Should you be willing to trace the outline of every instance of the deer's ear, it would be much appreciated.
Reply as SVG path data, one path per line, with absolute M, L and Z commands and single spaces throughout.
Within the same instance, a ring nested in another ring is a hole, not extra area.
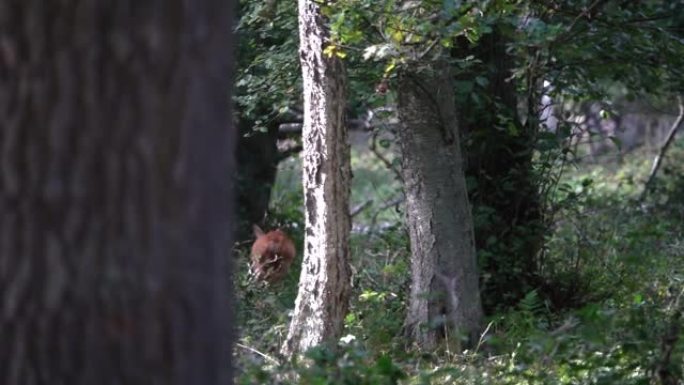
M 259 225 L 253 224 L 253 232 L 255 237 L 258 238 L 264 235 L 264 234 L 263 230 L 258 226 Z

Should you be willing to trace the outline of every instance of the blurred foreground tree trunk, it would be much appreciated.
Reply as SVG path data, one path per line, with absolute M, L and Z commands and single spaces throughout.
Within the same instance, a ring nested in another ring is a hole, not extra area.
M 303 176 L 306 226 L 303 263 L 294 314 L 290 325 L 287 339 L 282 348 L 283 353 L 290 356 L 325 342 L 335 342 L 342 332 L 344 318 L 347 311 L 350 292 L 349 242 L 350 227 L 349 202 L 351 176 L 349 148 L 344 120 L 345 104 L 345 72 L 342 62 L 335 56 L 329 57 L 323 53 L 329 37 L 325 19 L 321 13 L 320 4 L 313 0 L 299 0 L 300 57 L 303 75 L 304 100 L 303 151 Z
M 423 349 L 432 350 L 442 337 L 465 335 L 472 341 L 479 333 L 483 316 L 478 285 L 478 276 L 471 210 L 468 199 L 454 95 L 453 80 L 447 65 L 436 66 L 421 73 L 405 73 L 400 76 L 397 89 L 400 125 L 398 139 L 401 149 L 403 182 L 406 198 L 407 221 L 411 245 L 411 286 L 408 311 L 405 323 L 410 337 Z
M 0 297 L 0 383 L 7 385 L 48 384 L 230 384 L 230 343 L 231 337 L 229 259 L 231 224 L 231 188 L 233 128 L 230 122 L 229 97 L 232 52 L 232 1 L 216 0 L 185 2 L 176 0 L 48 2 L 40 0 L 2 0 L 0 4 Z

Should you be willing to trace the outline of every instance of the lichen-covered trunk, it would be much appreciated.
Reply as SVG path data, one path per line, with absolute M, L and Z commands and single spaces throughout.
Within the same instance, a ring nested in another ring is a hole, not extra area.
M 350 220 L 348 205 L 351 175 L 347 134 L 344 122 L 345 96 L 345 73 L 341 61 L 335 57 L 327 57 L 323 53 L 328 37 L 325 20 L 320 11 L 320 4 L 313 0 L 299 0 L 300 57 L 303 75 L 304 102 L 303 149 L 303 177 L 306 226 L 303 263 L 294 313 L 282 352 L 286 355 L 302 353 L 311 347 L 327 342 L 333 342 L 340 336 L 348 306 L 350 291 L 349 242 Z
M 441 337 L 464 335 L 471 339 L 479 332 L 482 318 L 472 220 L 465 181 L 461 149 L 459 143 L 458 122 L 455 110 L 453 83 L 446 66 L 438 66 L 433 74 L 404 74 L 398 81 L 398 111 L 401 124 L 398 136 L 401 152 L 408 225 L 411 247 L 411 285 L 408 311 L 405 324 L 410 337 L 423 349 L 433 349 Z
M 153 0 L 54 2 L 39 0 L 0 1 L 0 383 L 8 385 L 43 384 L 221 384 L 230 383 L 230 297 L 229 270 L 231 189 L 229 178 L 233 168 L 229 103 L 232 11 L 230 1 L 211 0 L 195 3 Z

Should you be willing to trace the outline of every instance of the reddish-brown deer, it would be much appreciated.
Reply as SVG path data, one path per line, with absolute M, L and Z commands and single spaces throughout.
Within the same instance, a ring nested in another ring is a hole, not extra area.
M 256 238 L 251 250 L 251 263 L 250 270 L 253 277 L 257 280 L 266 282 L 270 284 L 282 280 L 286 275 L 294 259 L 296 251 L 293 241 L 282 231 L 278 229 L 266 233 L 258 226 L 254 224 L 253 229 Z

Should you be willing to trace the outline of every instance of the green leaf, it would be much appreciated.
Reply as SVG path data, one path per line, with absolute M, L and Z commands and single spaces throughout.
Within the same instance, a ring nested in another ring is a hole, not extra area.
M 326 57 L 332 57 L 336 52 L 336 46 L 331 44 L 332 45 L 328 45 L 324 48 L 323 53 Z
M 392 40 L 395 42 L 400 44 L 403 43 L 404 38 L 404 34 L 403 32 L 398 30 L 394 30 L 394 31 L 391 35 Z
M 384 74 L 386 76 L 392 73 L 392 72 L 396 67 L 396 62 L 393 60 L 385 67 Z

